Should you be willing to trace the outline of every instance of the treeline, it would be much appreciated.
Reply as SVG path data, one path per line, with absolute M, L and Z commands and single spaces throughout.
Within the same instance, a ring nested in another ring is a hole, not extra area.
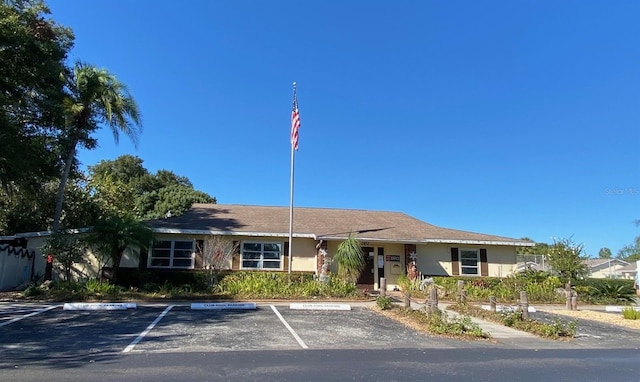
M 0 151 L 0 236 L 20 232 L 63 229 L 88 226 L 103 218 L 114 216 L 148 219 L 161 217 L 168 212 L 178 214 L 195 202 L 216 202 L 210 195 L 194 190 L 189 180 L 164 169 L 152 175 L 142 165 L 142 159 L 126 155 L 113 161 L 104 161 L 83 172 L 77 159 L 77 148 L 94 149 L 98 146 L 93 133 L 101 128 L 109 128 L 117 142 L 122 134 L 137 144 L 143 126 L 137 104 L 127 87 L 107 70 L 82 62 L 68 63 L 67 58 L 75 40 L 71 28 L 59 25 L 49 17 L 50 11 L 42 0 L 0 0 Z

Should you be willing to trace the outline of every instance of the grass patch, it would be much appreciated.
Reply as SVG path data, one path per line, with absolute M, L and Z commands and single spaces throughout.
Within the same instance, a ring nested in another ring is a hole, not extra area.
M 456 338 L 469 339 L 485 339 L 490 338 L 490 334 L 483 331 L 477 324 L 473 322 L 469 316 L 452 317 L 448 315 L 443 311 L 431 314 L 427 314 L 426 312 L 409 308 L 399 307 L 392 304 L 391 307 L 381 312 L 385 316 L 392 318 L 405 324 L 417 330 L 427 333 Z
M 636 320 L 640 319 L 640 311 L 635 310 L 633 307 L 628 307 L 623 309 L 622 314 L 624 319 L 632 320 Z
M 566 322 L 557 318 L 551 323 L 547 323 L 532 319 L 524 319 L 521 311 L 514 311 L 492 312 L 479 307 L 466 304 L 455 304 L 449 306 L 449 309 L 457 312 L 461 314 L 467 315 L 498 323 L 519 330 L 531 333 L 542 337 L 554 339 L 562 339 L 573 338 L 576 333 L 576 321 L 571 321 Z

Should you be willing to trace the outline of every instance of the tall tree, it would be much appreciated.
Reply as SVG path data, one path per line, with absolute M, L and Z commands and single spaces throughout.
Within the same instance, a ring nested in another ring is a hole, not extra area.
M 617 256 L 619 258 L 626 261 L 633 261 L 640 260 L 640 236 L 637 236 L 632 244 L 626 245 L 618 251 Z
M 64 157 L 64 165 L 56 198 L 56 203 L 53 224 L 53 231 L 57 232 L 60 226 L 64 196 L 64 191 L 73 165 L 76 160 L 76 152 L 78 144 L 88 148 L 95 148 L 95 142 L 91 137 L 92 133 L 102 125 L 106 125 L 111 131 L 117 144 L 121 133 L 126 135 L 137 145 L 139 133 L 141 132 L 141 119 L 137 104 L 124 84 L 120 82 L 114 75 L 103 69 L 79 62 L 75 64 L 73 71 L 69 71 L 67 85 L 68 93 L 64 103 L 66 115 L 65 133 L 63 137 Z
M 517 247 L 516 250 L 517 254 L 522 255 L 546 255 L 548 251 L 549 244 L 540 242 L 541 243 L 537 243 L 532 247 Z M 523 237 L 522 240 L 530 241 L 534 241 L 527 237 Z
M 170 211 L 173 216 L 179 215 L 191 207 L 192 203 L 215 203 L 216 199 L 205 193 L 194 189 L 192 184 L 187 177 L 177 175 L 171 171 L 162 169 L 151 175 L 144 166 L 142 159 L 131 155 L 123 155 L 114 160 L 104 160 L 93 166 L 89 166 L 89 179 L 96 198 L 105 210 L 110 210 L 117 214 L 132 213 L 139 219 L 155 219 L 162 218 Z
M 612 258 L 612 253 L 610 249 L 606 247 L 604 247 L 600 249 L 598 253 L 599 257 L 600 258 L 604 259 L 608 259 Z
M 0 0 L 0 185 L 4 192 L 3 197 L 10 206 L 26 195 L 37 195 L 40 185 L 58 177 L 58 165 L 57 130 L 64 122 L 62 102 L 64 95 L 64 81 L 61 76 L 67 54 L 73 43 L 73 35 L 70 29 L 64 27 L 45 17 L 51 12 L 41 0 Z
M 23 188 L 9 196 L 0 188 L 0 236 L 23 232 L 43 231 L 50 228 L 54 211 L 56 192 L 58 185 L 57 179 L 42 183 L 38 188 Z M 92 225 L 97 217 L 102 213 L 96 199 L 91 195 L 84 181 L 80 178 L 74 178 L 69 181 L 65 191 L 65 221 L 69 227 L 84 227 Z

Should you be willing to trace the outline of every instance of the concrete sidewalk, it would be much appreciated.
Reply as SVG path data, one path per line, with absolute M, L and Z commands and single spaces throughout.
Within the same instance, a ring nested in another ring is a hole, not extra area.
M 479 326 L 484 331 L 490 334 L 492 338 L 497 340 L 504 339 L 539 339 L 540 337 L 532 334 L 511 328 L 503 325 L 473 317 L 470 319 Z M 461 315 L 454 311 L 447 309 L 450 304 L 440 302 L 437 307 L 449 316 L 454 317 L 460 317 Z M 413 300 L 411 300 L 411 308 L 418 310 L 425 310 L 425 303 Z

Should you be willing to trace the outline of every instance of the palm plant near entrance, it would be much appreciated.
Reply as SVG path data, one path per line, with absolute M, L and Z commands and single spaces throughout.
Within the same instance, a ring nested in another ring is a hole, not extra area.
M 355 283 L 358 277 L 364 268 L 365 262 L 364 253 L 357 239 L 350 236 L 347 239 L 340 243 L 334 256 L 334 260 L 338 266 L 338 276 L 351 282 Z

